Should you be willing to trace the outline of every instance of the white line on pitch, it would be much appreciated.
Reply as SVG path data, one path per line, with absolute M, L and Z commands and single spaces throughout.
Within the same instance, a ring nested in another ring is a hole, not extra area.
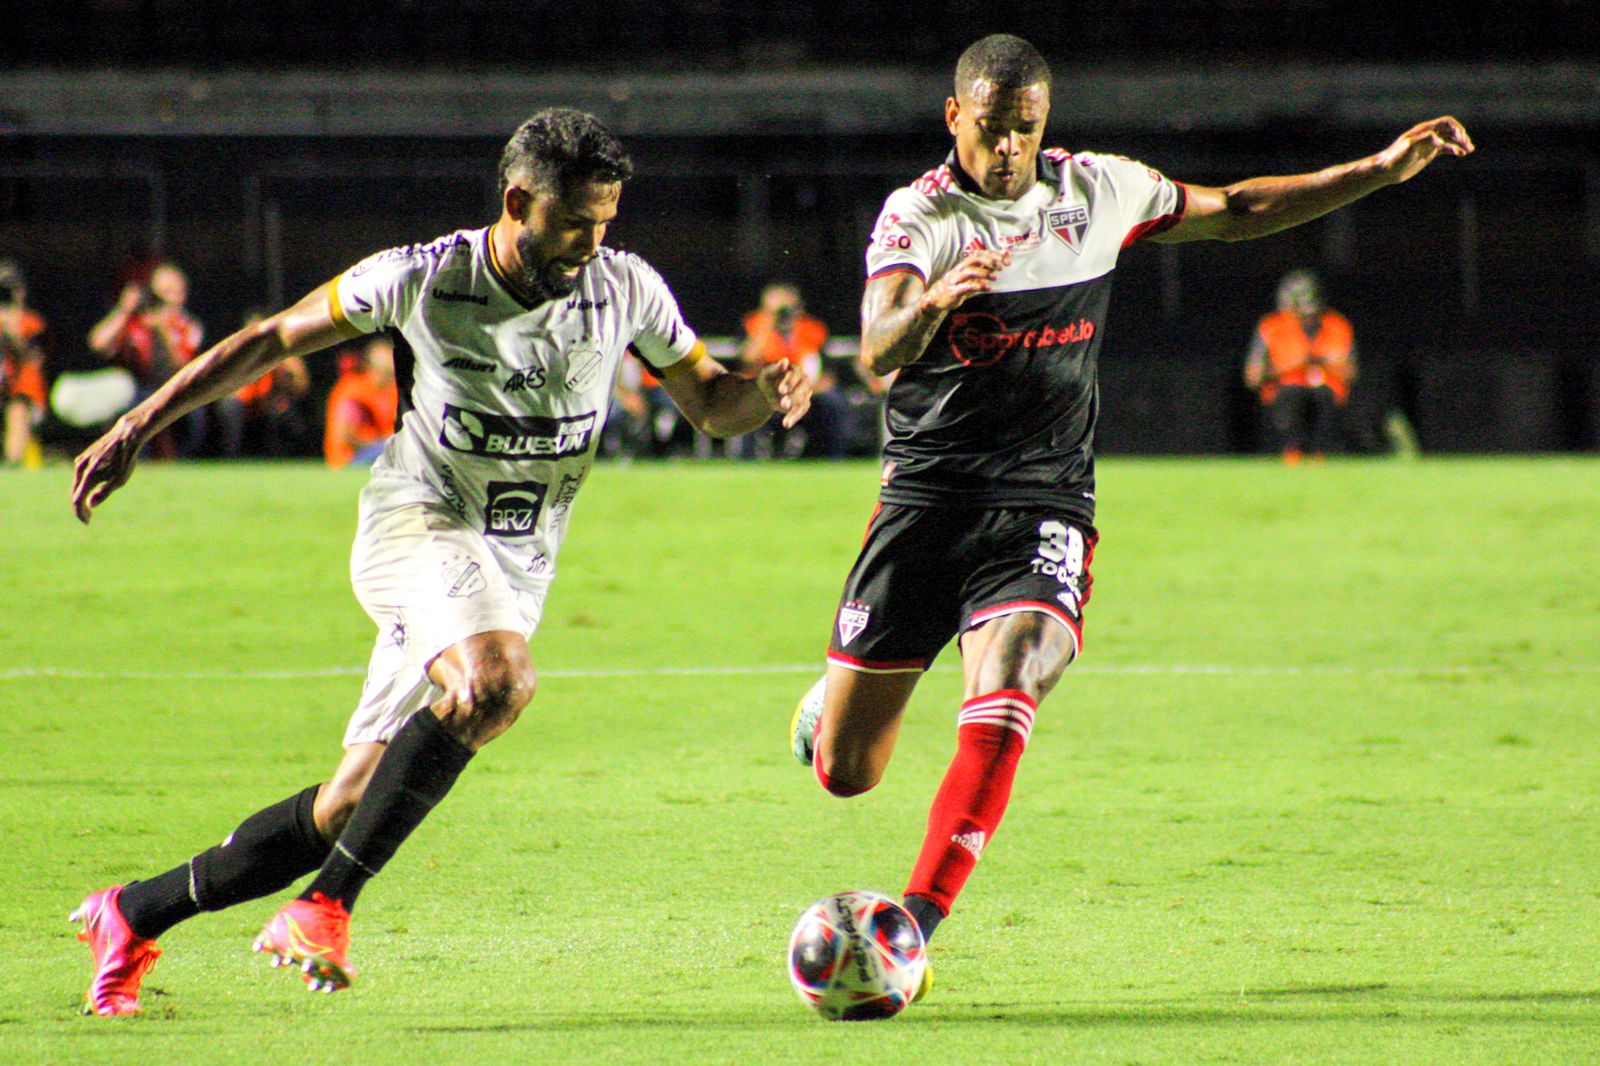
M 1306 666 L 1284 665 L 1260 666 L 1217 664 L 1129 664 L 1100 666 L 1086 665 L 1074 669 L 1072 673 L 1098 675 L 1204 675 L 1227 676 L 1412 676 L 1434 674 L 1461 675 L 1499 672 L 1508 668 L 1498 664 L 1446 664 L 1426 666 Z M 305 670 L 229 671 L 136 671 L 94 670 L 60 667 L 0 668 L 0 682 L 34 679 L 113 681 L 295 681 L 364 675 L 363 666 L 335 666 Z M 542 669 L 539 676 L 552 679 L 589 679 L 694 676 L 746 676 L 818 673 L 823 669 L 823 663 L 705 667 L 658 667 L 598 669 Z M 1600 672 L 1600 663 L 1510 668 L 1517 673 L 1555 674 Z M 955 672 L 955 663 L 933 666 L 933 672 Z

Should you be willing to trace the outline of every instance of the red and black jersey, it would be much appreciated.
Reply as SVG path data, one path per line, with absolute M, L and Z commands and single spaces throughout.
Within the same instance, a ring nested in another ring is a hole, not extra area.
M 973 297 L 948 315 L 920 358 L 900 371 L 888 396 L 883 501 L 920 506 L 1053 506 L 1092 523 L 1094 506 L 1093 440 L 1098 408 L 1096 364 L 1117 256 L 1125 246 L 1177 223 L 1186 205 L 1185 189 L 1156 171 L 1122 157 L 1048 149 L 1039 155 L 1039 182 L 1016 201 L 986 199 L 950 156 L 944 164 L 887 198 L 867 254 L 868 280 L 899 271 L 915 271 L 930 285 L 977 247 L 1011 251 L 1012 260 L 991 291 Z

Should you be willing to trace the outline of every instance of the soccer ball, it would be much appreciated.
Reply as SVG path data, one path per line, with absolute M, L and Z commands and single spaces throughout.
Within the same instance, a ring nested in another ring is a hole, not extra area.
M 891 1017 L 906 1008 L 922 981 L 926 963 L 925 945 L 918 925 L 905 909 L 888 897 L 869 891 L 848 891 L 819 900 L 804 912 L 791 935 L 788 952 L 789 977 L 801 999 L 830 1020 L 871 1020 Z

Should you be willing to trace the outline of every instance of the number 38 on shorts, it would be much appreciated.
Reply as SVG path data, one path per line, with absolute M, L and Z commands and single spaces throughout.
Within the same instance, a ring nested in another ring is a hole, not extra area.
M 1089 598 L 1095 529 L 1070 515 L 1039 508 L 918 507 L 884 503 L 876 513 L 842 595 L 829 660 L 848 668 L 878 672 L 925 669 L 942 647 L 961 632 L 1004 616 L 1028 611 L 1051 615 L 1069 629 L 1081 647 L 1082 608 Z

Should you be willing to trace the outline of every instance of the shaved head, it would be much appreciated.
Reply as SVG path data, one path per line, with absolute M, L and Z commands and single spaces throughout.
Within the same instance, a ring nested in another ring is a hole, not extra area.
M 971 98 L 974 85 L 986 81 L 994 90 L 1010 93 L 1040 84 L 1049 89 L 1051 77 L 1048 65 L 1033 45 L 1019 37 L 1007 34 L 995 34 L 980 39 L 965 50 L 959 59 L 955 69 L 954 88 L 956 98 Z

